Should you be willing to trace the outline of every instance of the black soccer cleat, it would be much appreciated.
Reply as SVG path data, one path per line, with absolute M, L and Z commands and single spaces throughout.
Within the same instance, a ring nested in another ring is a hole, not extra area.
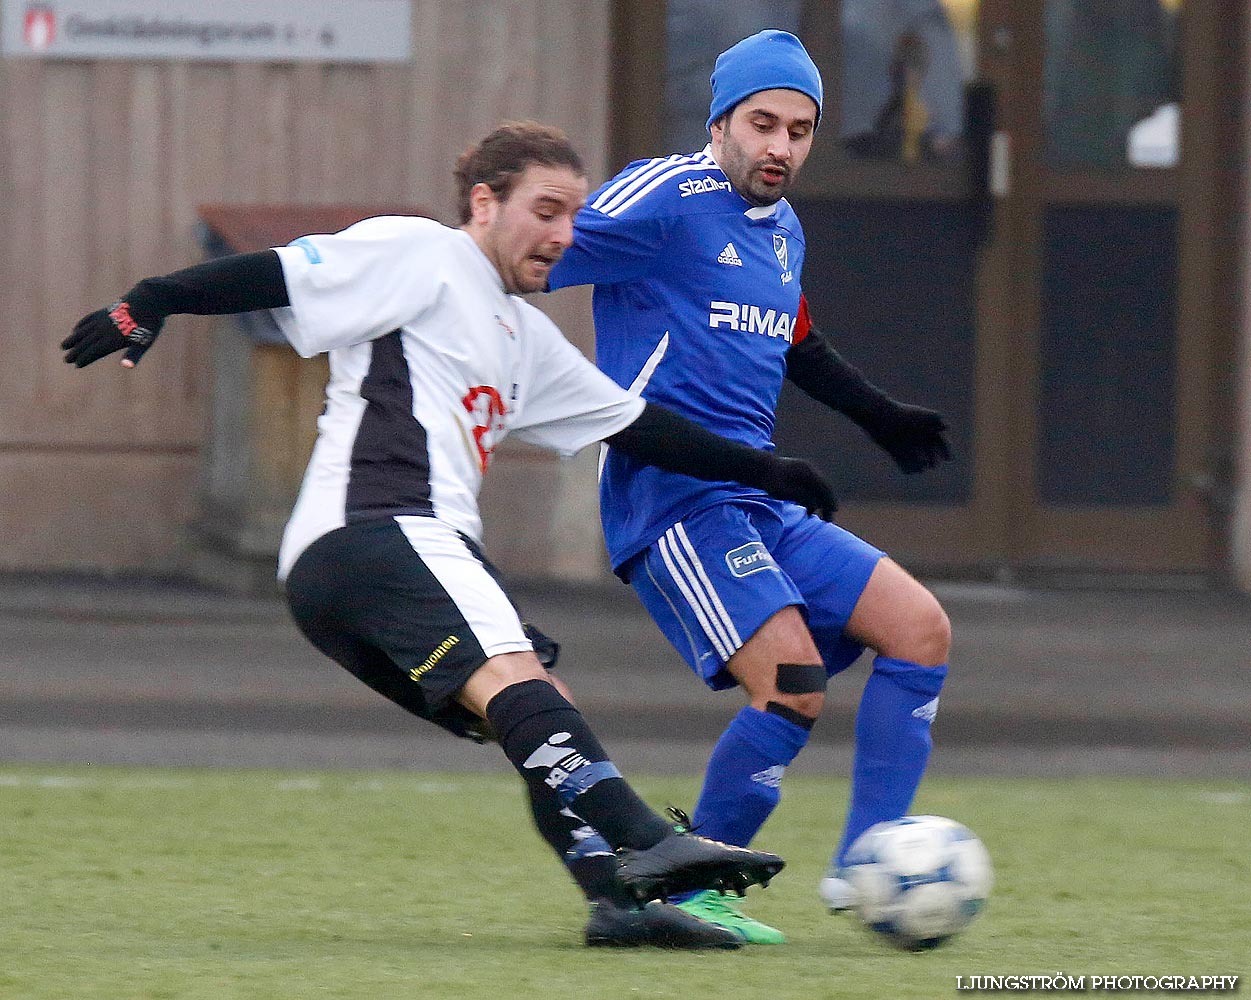
M 649 947 L 680 950 L 737 949 L 744 941 L 734 932 L 689 914 L 675 906 L 656 902 L 639 908 L 618 906 L 608 901 L 590 903 L 591 914 L 585 930 L 585 943 L 590 947 Z
M 618 877 L 639 904 L 655 899 L 665 902 L 671 895 L 712 888 L 743 895 L 747 887 L 754 884 L 768 885 L 769 881 L 783 869 L 785 862 L 777 855 L 725 844 L 686 832 L 674 832 L 648 850 L 618 849 Z

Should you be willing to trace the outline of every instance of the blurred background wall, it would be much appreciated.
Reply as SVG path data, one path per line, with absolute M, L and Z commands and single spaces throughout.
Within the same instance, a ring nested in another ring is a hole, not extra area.
M 181 572 L 196 547 L 210 400 L 213 321 L 187 317 L 172 320 L 156 351 L 131 375 L 106 362 L 82 373 L 62 365 L 55 346 L 83 313 L 117 299 L 136 279 L 201 260 L 197 207 L 206 203 L 324 205 L 341 203 L 421 206 L 443 221 L 456 222 L 452 170 L 454 157 L 504 119 L 534 117 L 559 125 L 574 135 L 594 178 L 604 175 L 609 67 L 609 6 L 577 0 L 417 1 L 411 4 L 411 55 L 401 63 L 161 58 L 72 58 L 16 40 L 0 66 L 3 105 L 0 225 L 5 247 L 0 297 L 0 346 L 10 360 L 0 370 L 0 567 Z M 541 557 L 541 569 L 556 571 L 565 563 L 565 532 L 549 541 L 552 511 L 571 505 L 591 542 L 587 573 L 599 570 L 593 486 L 581 490 L 591 504 L 563 497 L 568 471 L 547 456 L 508 454 L 491 483 L 529 533 L 500 533 L 505 561 Z M 579 293 L 546 304 L 574 341 L 589 348 L 591 333 Z M 35 11 L 58 16 L 57 5 L 5 0 L 6 25 L 21 32 Z M 187 4 L 123 4 L 129 13 L 187 18 Z M 254 447 L 265 428 L 246 428 L 235 447 Z M 53 30 L 65 41 L 69 28 L 63 3 Z M 203 20 L 231 21 L 230 11 L 204 9 Z M 268 5 L 261 3 L 247 16 L 263 22 Z M 286 442 L 307 449 L 307 433 Z M 306 429 L 318 410 L 302 413 Z
M 1240 334 L 1241 349 L 1234 367 L 1238 388 L 1236 439 L 1238 443 L 1230 546 L 1234 581 L 1241 590 L 1251 593 L 1251 293 L 1251 216 L 1244 199 L 1241 238 L 1239 242 L 1241 271 L 1238 281 L 1241 309 L 1237 324 Z M 1245 170 L 1251 170 L 1251 100 L 1242 105 L 1243 123 L 1243 140 L 1242 163 Z M 1251 94 L 1251 60 L 1244 60 L 1242 67 L 1244 95 Z M 1245 173 L 1243 194 L 1246 199 L 1247 183 Z
M 191 573 L 246 587 L 268 575 L 275 535 L 307 448 L 319 372 L 259 351 L 233 324 L 180 317 L 138 371 L 65 369 L 54 346 L 80 314 L 113 300 L 134 280 L 202 257 L 207 206 L 403 206 L 454 222 L 450 169 L 455 155 L 503 118 L 536 117 L 568 129 L 598 182 L 632 158 L 701 147 L 711 61 L 730 42 L 764 26 L 798 31 L 823 69 L 828 91 L 821 133 L 794 199 L 809 236 L 804 285 L 818 320 L 848 357 L 894 394 L 947 412 L 958 459 L 936 474 L 906 479 L 851 426 L 787 392 L 779 416 L 779 446 L 819 461 L 844 497 L 841 520 L 919 571 L 950 576 L 1078 581 L 1130 578 L 1188 584 L 1251 583 L 1251 421 L 1247 243 L 1248 15 L 1242 7 L 1167 0 L 653 0 L 412 0 L 405 56 L 397 60 L 76 56 L 39 33 L 71 4 L 3 0 L 5 36 L 0 85 L 3 262 L 0 391 L 0 568 Z M 569 463 L 506 445 L 484 494 L 488 549 L 508 574 L 597 580 L 605 575 L 595 507 L 594 450 Z M 541 300 L 580 347 L 592 346 L 585 293 Z M 235 539 L 206 527 L 221 520 L 222 495 L 234 497 Z M 159 18 L 186 4 L 108 0 Z M 370 0 L 318 8 L 368 11 Z

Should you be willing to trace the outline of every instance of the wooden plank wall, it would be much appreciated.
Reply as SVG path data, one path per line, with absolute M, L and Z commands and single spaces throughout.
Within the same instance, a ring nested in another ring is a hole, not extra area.
M 428 205 L 444 221 L 455 222 L 451 167 L 456 154 L 505 118 L 533 117 L 565 127 L 587 158 L 593 182 L 603 178 L 609 60 L 609 0 L 414 0 L 412 63 L 404 66 L 226 63 L 0 60 L 0 245 L 0 538 L 0 570 L 49 569 L 175 571 L 195 511 L 210 373 L 207 335 L 212 321 L 182 317 L 171 322 L 156 349 L 134 373 L 123 373 L 112 359 L 80 373 L 62 364 L 57 344 L 80 315 L 119 296 L 135 279 L 199 260 L 195 207 L 203 203 L 377 202 Z M 550 309 L 575 341 L 589 344 L 584 299 L 576 295 L 557 300 Z

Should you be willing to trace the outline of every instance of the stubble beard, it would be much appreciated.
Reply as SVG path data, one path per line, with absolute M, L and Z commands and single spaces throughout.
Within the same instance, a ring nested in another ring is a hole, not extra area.
M 755 207 L 770 207 L 782 199 L 791 185 L 794 175 L 791 170 L 766 159 L 750 164 L 738 144 L 727 138 L 722 145 L 722 156 L 725 161 L 724 170 L 739 194 Z M 780 185 L 764 187 L 764 182 L 756 177 L 756 170 L 766 165 L 777 165 L 786 172 Z

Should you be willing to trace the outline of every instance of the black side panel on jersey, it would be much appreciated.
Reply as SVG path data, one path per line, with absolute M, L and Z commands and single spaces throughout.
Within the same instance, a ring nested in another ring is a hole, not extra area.
M 408 514 L 428 515 L 432 513 L 430 494 L 430 469 L 425 428 L 414 418 L 412 384 L 398 329 L 373 341 L 370 366 L 360 391 L 367 404 L 352 448 L 345 515 L 349 523 L 385 516 Z

